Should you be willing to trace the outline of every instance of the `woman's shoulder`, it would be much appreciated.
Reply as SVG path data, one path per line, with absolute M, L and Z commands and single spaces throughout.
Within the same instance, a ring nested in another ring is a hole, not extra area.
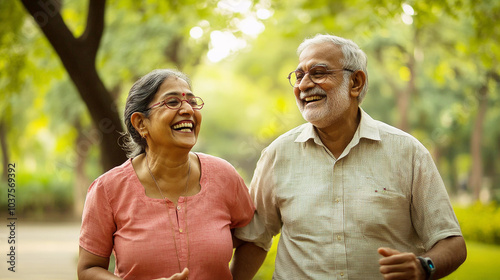
M 243 179 L 233 165 L 226 160 L 218 157 L 201 153 L 196 153 L 201 163 L 201 172 L 200 183 L 205 190 L 211 189 L 209 192 L 205 191 L 205 194 L 209 193 L 213 196 L 218 197 L 225 197 L 233 200 L 235 193 L 240 193 L 243 189 L 247 194 L 247 190 Z
M 96 178 L 91 187 L 103 187 L 108 189 L 123 185 L 126 182 L 130 180 L 134 172 L 131 162 L 131 158 L 124 162 L 124 163 L 109 170 L 103 174 Z
M 225 169 L 227 168 L 232 169 L 234 169 L 234 166 L 226 160 L 219 157 L 203 153 L 201 153 L 197 152 L 196 154 L 200 160 L 201 164 L 204 165 L 209 165 L 213 167 Z
M 226 160 L 219 157 L 202 153 L 197 153 L 197 155 L 200 161 L 201 166 L 202 170 L 206 171 L 204 175 L 211 174 L 210 176 L 222 176 L 226 178 L 231 177 L 235 177 L 239 178 L 240 176 L 236 169 L 231 163 Z

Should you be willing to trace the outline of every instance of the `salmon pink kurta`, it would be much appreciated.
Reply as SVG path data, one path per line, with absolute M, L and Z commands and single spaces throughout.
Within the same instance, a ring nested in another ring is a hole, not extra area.
M 113 250 L 116 258 L 115 274 L 124 279 L 153 279 L 170 276 L 179 272 L 179 261 L 182 268 L 189 266 L 189 279 L 232 279 L 228 265 L 232 255 L 232 242 L 231 229 L 244 226 L 250 222 L 254 213 L 254 208 L 243 180 L 229 163 L 219 158 L 197 152 L 201 165 L 200 192 L 194 196 L 179 198 L 177 209 L 169 200 L 168 207 L 171 223 L 167 214 L 167 201 L 148 197 L 134 170 L 130 159 L 96 179 L 89 188 L 84 210 L 80 238 L 80 246 L 91 253 L 103 257 L 109 257 Z

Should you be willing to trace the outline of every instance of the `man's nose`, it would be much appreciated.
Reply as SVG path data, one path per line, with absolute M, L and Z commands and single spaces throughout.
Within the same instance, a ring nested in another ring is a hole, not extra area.
M 301 91 L 305 91 L 308 89 L 315 87 L 316 84 L 311 80 L 309 73 L 306 73 L 304 77 L 302 79 L 298 85 L 299 90 Z

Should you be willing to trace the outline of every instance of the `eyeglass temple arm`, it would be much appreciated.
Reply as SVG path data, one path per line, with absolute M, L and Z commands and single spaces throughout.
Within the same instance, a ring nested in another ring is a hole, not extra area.
M 148 109 L 151 109 L 155 107 L 164 102 L 163 100 L 159 102 L 150 106 Z

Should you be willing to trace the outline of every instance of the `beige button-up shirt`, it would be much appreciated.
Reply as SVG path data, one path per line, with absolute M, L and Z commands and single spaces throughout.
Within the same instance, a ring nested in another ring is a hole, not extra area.
M 388 247 L 419 255 L 428 250 L 438 241 L 446 237 L 461 235 L 460 227 L 452 208 L 443 182 L 427 149 L 411 135 L 381 122 L 374 120 L 361 109 L 361 120 L 353 139 L 337 160 L 322 143 L 314 127 L 308 122 L 280 136 L 263 151 L 250 186 L 250 192 L 257 209 L 256 215 L 249 225 L 236 231 L 236 236 L 243 240 L 252 241 L 269 250 L 273 236 L 281 232 L 275 266 L 274 279 L 382 279 L 379 269 L 377 247 Z

